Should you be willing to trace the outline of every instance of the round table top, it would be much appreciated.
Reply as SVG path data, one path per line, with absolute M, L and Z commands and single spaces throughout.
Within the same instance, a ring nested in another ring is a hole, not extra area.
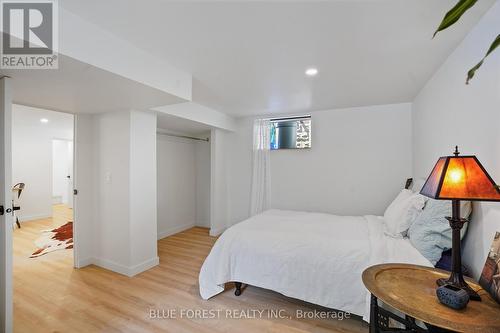
M 476 283 L 470 279 L 466 278 L 469 285 L 481 296 L 482 301 L 470 301 L 465 309 L 455 310 L 445 306 L 438 301 L 436 294 L 437 285 L 435 281 L 439 278 L 448 277 L 450 273 L 442 270 L 428 267 L 405 264 L 383 264 L 370 267 L 363 272 L 363 282 L 369 291 L 384 303 L 414 318 L 438 327 L 458 332 L 479 333 L 500 333 L 500 305 L 484 290 Z

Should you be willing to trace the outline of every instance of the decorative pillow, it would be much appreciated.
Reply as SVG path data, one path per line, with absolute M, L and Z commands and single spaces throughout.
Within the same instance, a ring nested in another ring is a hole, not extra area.
M 448 220 L 444 217 L 451 216 L 451 200 L 438 200 L 428 199 L 422 212 L 410 227 L 408 231 L 408 235 L 413 246 L 419 250 L 421 254 L 425 257 L 434 265 L 438 262 L 442 255 L 442 252 L 452 248 L 452 232 Z M 461 202 L 461 214 L 463 218 L 468 218 L 472 210 L 471 202 Z M 465 235 L 468 223 L 466 223 L 461 231 L 461 238 Z
M 404 235 L 420 213 L 425 204 L 425 197 L 419 194 L 415 194 L 410 190 L 403 189 L 386 210 L 384 214 L 385 228 L 385 233 L 390 236 L 400 238 Z

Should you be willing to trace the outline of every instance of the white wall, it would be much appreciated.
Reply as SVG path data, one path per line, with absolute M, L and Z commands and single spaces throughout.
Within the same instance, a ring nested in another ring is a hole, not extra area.
M 209 126 L 231 131 L 235 131 L 235 119 L 227 114 L 221 112 L 193 102 L 185 102 L 183 103 L 175 104 L 152 108 L 152 110 L 170 115 L 204 124 Z
M 157 153 L 158 221 L 158 238 L 160 239 L 195 226 L 210 227 L 210 144 L 206 142 L 168 136 L 159 134 L 157 138 Z
M 156 175 L 157 173 L 156 148 L 156 115 L 152 113 L 133 111 L 130 114 L 130 191 L 130 197 L 129 201 L 130 209 L 130 230 L 131 274 L 136 274 L 158 264 L 159 260 L 157 253 L 157 183 Z
M 82 191 L 77 198 L 77 210 L 92 210 L 91 223 L 88 215 L 77 215 L 76 223 L 79 237 L 92 237 L 91 241 L 87 238 L 80 258 L 77 262 L 78 267 L 92 263 L 125 275 L 132 276 L 159 264 L 156 240 L 156 114 L 133 111 L 121 111 L 90 116 L 90 122 L 83 116 L 78 118 L 82 123 L 77 122 L 77 149 L 84 148 L 83 155 L 88 155 L 87 145 L 90 135 L 92 151 L 89 164 L 92 170 L 89 175 L 88 164 L 77 157 L 77 168 L 76 182 L 77 186 L 83 185 Z M 91 176 L 91 186 L 82 183 Z
M 13 184 L 24 182 L 26 187 L 21 196 L 20 201 L 21 209 L 18 213 L 18 217 L 23 221 L 40 218 L 52 217 L 52 171 L 52 140 L 56 138 L 67 140 L 73 140 L 73 115 L 19 105 L 14 104 L 12 120 L 12 162 L 13 174 L 12 178 Z M 44 123 L 40 122 L 40 118 L 47 118 L 50 122 Z
M 196 148 L 195 141 L 163 135 L 157 135 L 157 161 L 158 165 L 157 169 L 158 205 L 158 237 L 159 239 L 194 226 L 196 222 L 196 170 L 195 166 L 196 160 L 195 150 Z
M 312 112 L 312 148 L 303 150 L 284 150 L 271 152 L 272 208 L 325 212 L 344 215 L 381 214 L 403 186 L 406 179 L 411 176 L 411 104 L 398 104 Z M 239 131 L 229 134 L 230 153 L 229 166 L 229 223 L 234 224 L 248 217 L 249 209 L 252 160 L 252 118 L 245 118 L 238 121 Z
M 197 141 L 196 146 L 195 158 L 196 170 L 196 226 L 210 228 L 210 179 L 211 175 L 210 150 L 210 143 L 203 141 Z M 210 133 L 203 136 L 206 137 L 210 137 Z
M 500 30 L 500 2 L 497 2 L 457 48 L 417 96 L 413 105 L 413 149 L 414 173 L 416 177 L 427 177 L 439 156 L 450 155 L 455 145 L 459 145 L 461 153 L 476 155 L 494 179 L 500 183 L 500 52 L 493 53 L 485 62 L 469 85 L 465 85 L 466 71 L 481 59 L 491 43 Z M 465 243 L 464 262 L 471 267 L 475 277 L 478 277 L 483 267 L 488 249 L 491 244 L 495 231 L 500 231 L 500 203 L 482 203 L 474 206 L 474 212 Z M 435 43 L 439 42 L 438 36 Z
M 229 165 L 237 156 L 232 154 L 236 151 L 230 151 L 231 133 L 217 128 L 211 130 L 210 144 L 210 170 L 211 174 L 210 181 L 210 235 L 215 236 L 223 232 L 230 224 L 229 216 L 230 212 L 230 201 L 232 195 L 239 195 L 239 193 L 230 193 L 230 188 L 231 174 L 229 174 Z M 239 176 L 239 173 L 234 176 Z
M 94 256 L 97 264 L 106 268 L 125 273 L 130 264 L 130 181 L 130 130 L 130 113 L 125 111 L 94 115 L 94 147 L 96 156 L 94 160 L 94 204 L 95 218 L 93 234 L 95 251 Z

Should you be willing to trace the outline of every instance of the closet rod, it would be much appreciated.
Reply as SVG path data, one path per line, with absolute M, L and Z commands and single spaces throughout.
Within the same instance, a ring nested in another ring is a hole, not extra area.
M 307 119 L 311 119 L 311 116 L 309 115 L 304 115 L 302 116 L 294 116 L 284 117 L 272 118 L 268 118 L 265 120 L 276 121 L 285 121 L 296 120 Z
M 157 131 L 157 134 L 168 136 L 183 138 L 188 139 L 196 140 L 200 141 L 204 141 L 209 142 L 209 138 L 200 138 L 188 136 L 175 134 L 162 132 Z

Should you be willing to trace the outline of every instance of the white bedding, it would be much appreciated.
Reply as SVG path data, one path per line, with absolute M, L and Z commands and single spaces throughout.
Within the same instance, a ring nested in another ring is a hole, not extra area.
M 433 266 L 410 243 L 407 239 L 397 239 L 384 235 L 383 218 L 375 216 L 337 216 L 328 214 L 275 210 L 270 210 L 246 220 L 226 230 L 217 241 L 202 266 L 199 277 L 200 293 L 203 299 L 207 299 L 223 291 L 225 282 L 235 281 L 276 291 L 284 295 L 326 307 L 351 313 L 369 318 L 369 307 L 367 293 L 360 277 L 364 269 L 375 264 L 388 262 L 409 263 L 428 266 Z

